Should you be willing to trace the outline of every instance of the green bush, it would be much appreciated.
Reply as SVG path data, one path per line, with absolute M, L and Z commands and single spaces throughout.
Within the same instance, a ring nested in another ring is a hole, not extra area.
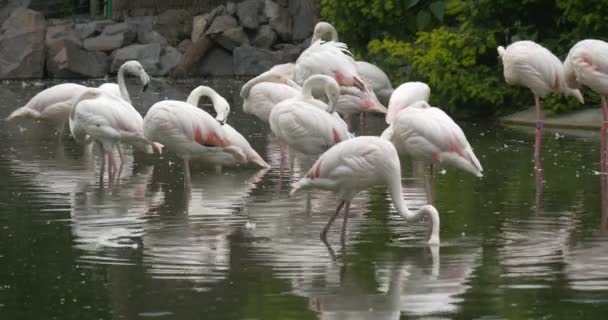
M 446 108 L 449 112 L 461 116 L 485 115 L 509 112 L 533 105 L 533 96 L 528 88 L 507 86 L 504 80 L 502 66 L 497 56 L 496 46 L 526 39 L 537 41 L 555 53 L 560 59 L 564 59 L 570 47 L 582 39 L 608 34 L 608 7 L 600 0 L 524 0 L 520 1 L 504 0 L 387 1 L 375 0 L 370 1 L 322 0 L 324 19 L 335 24 L 342 39 L 352 47 L 358 57 L 362 57 L 386 69 L 394 84 L 416 80 L 428 82 L 432 89 L 431 102 Z M 544 109 L 549 112 L 561 112 L 583 107 L 572 97 L 549 96 L 544 103 Z M 585 88 L 585 99 L 593 103 L 598 97 Z M 432 19 L 427 23 L 416 23 L 425 19 L 429 12 Z

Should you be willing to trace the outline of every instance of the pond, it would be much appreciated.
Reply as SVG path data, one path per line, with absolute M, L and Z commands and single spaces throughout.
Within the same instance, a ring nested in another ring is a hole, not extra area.
M 268 170 L 225 168 L 220 172 L 199 164 L 193 167 L 192 191 L 184 192 L 180 160 L 169 154 L 160 157 L 129 154 L 119 180 L 111 186 L 97 178 L 100 164 L 96 156 L 85 152 L 68 137 L 42 139 L 36 129 L 0 122 L 0 275 L 0 319 L 542 319 L 604 318 L 608 311 L 608 203 L 605 176 L 599 173 L 599 132 L 545 132 L 536 164 L 543 168 L 536 172 L 534 128 L 510 129 L 486 120 L 461 124 L 485 169 L 483 179 L 449 168 L 435 169 L 432 201 L 441 214 L 441 247 L 425 246 L 428 223 L 407 223 L 397 216 L 383 187 L 359 193 L 352 206 L 345 249 L 340 248 L 339 223 L 330 230 L 329 243 L 336 252 L 335 260 L 318 235 L 335 208 L 336 198 L 325 191 L 288 197 L 290 185 L 307 169 L 305 160 L 296 162 L 293 172 L 281 167 L 279 146 L 264 123 L 243 113 L 238 93 L 243 82 L 234 78 L 179 82 L 155 80 L 145 94 L 133 85 L 134 105 L 143 113 L 154 102 L 167 98 L 183 100 L 197 84 L 209 84 L 226 97 L 233 107 L 228 122 L 241 131 L 273 167 Z M 5 116 L 52 82 L 5 82 L 0 89 L 0 116 Z M 420 207 L 430 199 L 422 169 L 403 158 L 404 196 L 411 207 Z M 385 128 L 381 116 L 370 116 L 364 133 L 377 135 Z

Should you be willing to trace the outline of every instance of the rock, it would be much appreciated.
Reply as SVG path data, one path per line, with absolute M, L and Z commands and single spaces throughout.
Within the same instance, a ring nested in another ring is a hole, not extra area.
M 178 50 L 182 53 L 183 53 L 187 52 L 190 47 L 191 47 L 193 43 L 194 42 L 189 39 L 184 39 L 177 47 Z
M 306 42 L 306 41 L 296 45 L 292 44 L 288 44 L 284 43 L 275 45 L 272 47 L 274 50 L 282 52 L 282 53 L 285 57 L 287 59 L 291 61 L 296 61 L 297 59 L 303 51 L 307 48 L 310 41 Z
M 96 32 L 96 26 L 95 22 L 91 22 L 89 23 L 82 23 L 76 24 L 74 28 L 75 30 L 79 35 L 81 39 L 85 39 L 89 37 L 94 35 Z
M 31 1 L 29 0 L 0 0 L 0 25 L 12 14 L 15 9 L 19 8 L 27 8 L 29 5 Z
M 320 5 L 319 0 L 289 0 L 289 11 L 293 17 L 293 40 L 300 41 L 305 39 L 312 34 L 315 25 L 319 20 L 319 7 Z
M 118 23 L 110 25 L 107 25 L 104 29 L 102 34 L 110 36 L 119 35 L 123 35 L 123 45 L 127 45 L 132 43 L 135 41 L 137 34 L 137 29 L 133 28 L 128 24 L 123 22 L 124 23 Z
M 112 51 L 122 47 L 124 42 L 124 38 L 122 34 L 110 35 L 112 36 L 102 34 L 96 37 L 90 38 L 84 40 L 84 46 L 86 50 L 93 51 Z
M 75 30 L 71 24 L 61 24 L 63 25 L 48 26 L 46 31 L 45 44 L 50 50 L 56 42 L 68 41 L 73 43 L 78 47 L 82 47 L 82 41 L 79 32 Z
M 271 0 L 265 0 L 264 8 L 263 12 L 267 20 L 268 19 L 269 20 L 277 18 L 279 15 L 280 9 L 280 5 L 275 2 Z
M 21 78 L 41 78 L 44 74 L 45 45 L 44 44 L 47 24 L 43 16 L 38 12 L 23 8 L 16 8 L 12 13 L 4 22 L 0 31 L 0 79 Z
M 292 19 L 287 9 L 279 6 L 275 16 L 272 18 L 270 18 L 270 25 L 273 29 L 283 41 L 290 42 L 292 39 Z M 275 14 L 273 11 L 273 15 Z
M 161 46 L 157 43 L 153 43 L 151 44 L 133 44 L 114 51 L 111 55 L 111 62 L 110 71 L 114 74 L 123 63 L 129 60 L 136 60 L 140 62 L 148 74 L 153 75 L 158 75 L 159 69 Z
M 157 16 L 154 21 L 153 29 L 165 37 L 168 41 L 170 45 L 175 46 L 182 40 L 188 36 L 190 36 L 192 31 L 192 18 L 190 14 L 187 10 L 179 9 L 170 9 Z
M 245 0 L 237 5 L 237 11 L 236 13 L 241 25 L 245 28 L 250 29 L 256 29 L 259 25 L 258 17 L 258 13 L 262 7 L 263 3 L 258 0 Z
M 211 36 L 212 40 L 217 43 L 224 48 L 231 51 L 235 48 L 243 44 L 248 44 L 248 38 L 244 31 L 242 27 L 236 27 L 224 31 L 222 33 Z
M 142 36 L 138 38 L 138 43 L 143 44 L 158 43 L 163 48 L 167 46 L 168 46 L 168 40 L 163 36 L 162 35 L 155 31 L 150 31 L 152 32 L 142 34 Z
M 112 51 L 132 43 L 136 37 L 136 31 L 126 23 L 107 24 L 99 36 L 85 39 L 84 42 L 84 47 L 90 51 Z
M 261 48 L 268 49 L 275 43 L 277 39 L 277 35 L 272 29 L 269 25 L 262 25 L 258 30 L 252 42 L 253 46 Z
M 256 76 L 269 69 L 275 65 L 295 61 L 281 51 L 274 51 L 246 46 L 238 47 L 233 51 L 234 75 Z
M 203 35 L 208 27 L 209 27 L 211 22 L 212 22 L 213 18 L 210 14 L 205 14 L 193 17 L 192 27 L 191 40 L 195 41 Z
M 154 16 L 139 16 L 137 17 L 130 17 L 126 18 L 125 22 L 130 26 L 130 28 L 136 32 L 136 41 L 142 44 L 155 43 L 159 43 L 163 46 L 166 46 L 168 43 L 167 39 L 159 33 L 153 30 Z
M 237 11 L 237 7 L 235 3 L 233 2 L 227 2 L 225 8 L 225 10 L 226 14 L 231 15 L 235 15 Z
M 109 64 L 108 57 L 105 53 L 97 51 L 85 51 L 77 45 L 72 42 L 66 41 L 62 41 L 63 46 L 59 48 L 55 46 L 55 49 L 48 51 L 47 62 L 46 61 L 47 70 L 50 76 L 56 78 L 99 78 L 105 76 L 109 69 Z
M 180 62 L 182 57 L 182 53 L 178 49 L 171 47 L 167 47 L 161 50 L 160 62 L 158 74 L 160 76 L 164 76 L 170 73 Z
M 233 56 L 227 51 L 221 48 L 217 47 L 212 47 L 206 54 L 202 60 L 199 67 L 199 74 L 205 76 L 230 76 L 234 75 L 233 60 Z
M 205 33 L 210 36 L 221 33 L 229 29 L 238 27 L 238 22 L 233 16 L 229 15 L 220 15 L 215 18 Z

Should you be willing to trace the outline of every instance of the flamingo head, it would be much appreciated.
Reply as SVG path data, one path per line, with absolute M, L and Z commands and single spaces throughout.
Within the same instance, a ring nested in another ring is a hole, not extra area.
M 143 67 L 138 61 L 134 60 L 131 60 L 126 62 L 121 66 L 121 70 L 122 69 L 129 74 L 139 77 L 140 81 L 143 86 L 143 91 L 145 91 L 148 87 L 150 80 L 150 78 Z
M 329 33 L 331 36 L 330 40 L 333 41 L 338 41 L 338 35 L 336 30 L 330 23 L 322 21 L 321 21 L 316 24 L 314 29 L 313 34 L 311 41 L 311 44 L 319 40 L 323 40 L 324 36 Z
M 230 106 L 226 100 L 222 97 L 218 97 L 217 101 L 214 101 L 214 108 L 216 112 L 216 115 L 215 119 L 222 125 L 226 123 L 228 115 L 230 111 Z

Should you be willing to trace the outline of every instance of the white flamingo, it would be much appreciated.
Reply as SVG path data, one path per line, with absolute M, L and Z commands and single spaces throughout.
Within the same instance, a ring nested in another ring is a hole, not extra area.
M 420 82 L 407 82 L 402 84 L 393 92 L 388 105 L 388 111 L 385 119 L 386 123 L 390 125 L 394 120 L 399 112 L 415 102 L 420 101 L 424 101 L 428 102 L 430 95 L 430 87 L 426 83 Z
M 579 90 L 570 88 L 566 82 L 562 62 L 546 48 L 532 41 L 518 41 L 513 43 L 506 48 L 499 46 L 497 50 L 503 63 L 505 81 L 511 85 L 522 85 L 528 87 L 533 93 L 535 97 L 535 107 L 537 122 L 535 127 L 539 130 L 543 128 L 540 98 L 544 97 L 552 92 L 561 93 L 576 97 L 581 104 L 585 102 Z
M 298 96 L 301 90 L 300 86 L 291 80 L 293 76 L 293 64 L 285 64 L 276 66 L 245 83 L 241 90 L 240 95 L 243 100 L 243 108 L 244 112 L 255 116 L 266 123 L 268 123 L 270 114 L 274 106 L 281 101 Z
M 139 62 L 134 60 L 130 60 L 122 64 L 118 71 L 117 76 L 117 84 L 113 83 L 105 83 L 99 86 L 99 88 L 120 97 L 126 101 L 131 104 L 132 103 L 124 80 L 125 74 L 130 74 L 139 77 L 144 91 L 146 90 L 150 82 L 150 78 L 145 71 L 143 67 Z
M 65 83 L 50 87 L 38 93 L 24 106 L 13 111 L 5 120 L 12 121 L 19 119 L 31 119 L 37 121 L 43 121 L 51 124 L 58 133 L 62 133 L 73 105 L 65 102 L 72 101 L 83 93 L 88 87 L 72 83 Z M 109 83 L 103 84 L 99 88 L 124 99 L 126 102 L 131 103 L 124 81 L 124 73 L 127 72 L 139 76 L 145 89 L 149 82 L 149 78 L 138 61 L 126 61 L 120 68 L 118 74 L 118 85 Z
M 335 107 L 335 111 L 342 115 L 346 119 L 350 122 L 353 114 L 359 113 L 362 115 L 368 112 L 373 112 L 385 114 L 387 113 L 387 108 L 382 105 L 372 90 L 361 90 L 355 87 L 340 86 L 340 95 Z
M 303 179 L 295 183 L 290 193 L 292 195 L 299 190 L 316 188 L 335 192 L 340 201 L 335 214 L 331 217 L 321 233 L 321 238 L 325 243 L 327 232 L 343 207 L 345 208 L 341 237 L 343 246 L 349 211 L 350 201 L 361 191 L 376 185 L 386 185 L 398 214 L 408 221 L 416 221 L 425 216 L 429 216 L 431 224 L 431 232 L 428 244 L 439 245 L 439 229 L 440 223 L 438 211 L 432 205 L 426 205 L 414 212 L 410 211 L 402 197 L 401 174 L 400 162 L 395 147 L 389 142 L 378 137 L 364 136 L 350 139 L 337 144 L 321 155 Z
M 604 117 L 604 121 L 608 120 L 608 105 L 605 98 L 608 94 L 608 43 L 601 40 L 587 39 L 579 42 L 573 46 L 564 62 L 564 67 L 567 84 L 571 87 L 577 88 L 583 85 L 588 87 L 601 96 Z
M 75 99 L 65 103 L 74 106 L 69 115 L 69 124 L 70 130 L 75 140 L 82 143 L 97 142 L 103 153 L 108 159 L 108 174 L 111 182 L 115 167 L 116 167 L 111 153 L 114 147 L 123 142 L 150 154 L 155 149 L 159 146 L 152 143 L 143 136 L 143 120 L 140 114 L 128 103 L 122 99 L 101 89 L 89 88 Z M 103 175 L 105 160 L 102 155 L 101 178 Z M 122 164 L 124 160 L 122 152 L 120 154 Z
M 449 164 L 481 178 L 483 169 L 467 140 L 461 128 L 444 112 L 440 108 L 432 107 L 425 101 L 417 101 L 399 112 L 393 122 L 382 134 L 382 138 L 391 141 L 396 147 L 400 154 L 408 154 L 414 159 L 432 163 L 436 162 Z
M 312 43 L 310 47 L 303 51 L 296 61 L 295 65 L 294 76 L 295 82 L 301 85 L 311 76 L 318 74 L 326 75 L 334 78 L 339 85 L 344 86 L 355 86 L 362 90 L 367 90 L 368 87 L 357 72 L 355 63 L 350 52 L 345 44 L 333 41 L 324 42 L 321 40 Z
M 206 112 L 187 102 L 171 100 L 166 100 L 155 103 L 149 110 L 144 119 L 144 134 L 150 140 L 163 144 L 167 149 L 172 151 L 182 158 L 184 162 L 184 183 L 186 188 L 191 189 L 191 184 L 189 163 L 190 159 L 201 159 L 209 163 L 221 165 L 246 162 L 247 158 L 240 148 L 231 144 L 225 131 L 219 123 L 225 121 L 229 110 L 219 110 L 217 120 Z
M 389 78 L 380 68 L 375 65 L 365 61 L 356 61 L 356 70 L 366 83 L 370 85 L 375 94 L 381 102 L 383 104 L 387 104 L 393 92 L 393 88 Z M 330 40 L 338 43 L 339 39 L 338 34 L 335 28 L 327 22 L 321 21 L 316 24 L 314 29 L 313 36 L 311 40 L 311 44 L 322 39 L 326 34 L 330 34 Z
M 319 155 L 335 144 L 350 138 L 351 135 L 346 124 L 338 115 L 334 113 L 335 105 L 339 95 L 339 86 L 330 76 L 316 75 L 306 79 L 301 95 L 295 98 L 282 101 L 273 108 L 269 120 L 271 130 L 277 137 L 291 148 L 306 155 Z M 323 87 L 330 103 L 326 105 L 320 101 L 312 98 L 311 89 L 319 86 Z
M 234 145 L 240 148 L 247 158 L 247 161 L 253 163 L 262 168 L 268 168 L 270 167 L 258 153 L 254 150 L 246 139 L 234 128 L 225 122 L 230 109 L 228 102 L 212 88 L 204 86 L 199 86 L 191 92 L 187 99 L 187 103 L 197 107 L 201 96 L 206 96 L 210 98 L 218 116 L 224 119 L 219 119 L 220 123 L 223 123 L 222 127 L 227 138 L 231 145 Z
M 587 39 L 579 42 L 573 46 L 564 62 L 565 77 L 567 82 L 570 87 L 577 88 L 583 86 L 587 86 L 600 95 L 602 108 L 603 117 L 602 136 L 604 136 L 608 130 L 608 104 L 606 100 L 608 93 L 608 43 L 601 40 Z M 602 151 L 601 159 L 604 163 L 608 151 L 608 147 L 605 143 L 601 145 Z

